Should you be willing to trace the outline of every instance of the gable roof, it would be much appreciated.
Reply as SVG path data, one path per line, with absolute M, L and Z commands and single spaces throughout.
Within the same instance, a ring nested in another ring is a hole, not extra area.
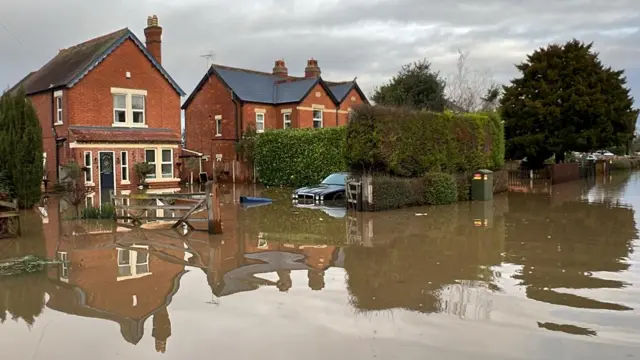
M 184 92 L 147 50 L 141 42 L 128 28 L 126 28 L 101 36 L 62 50 L 38 71 L 32 73 L 19 82 L 14 88 L 23 85 L 27 94 L 31 94 L 62 87 L 72 87 L 123 43 L 128 39 L 132 40 L 148 59 L 153 64 L 180 95 L 185 96 Z
M 341 83 L 328 83 L 321 78 L 283 77 L 269 73 L 237 68 L 214 64 L 210 68 L 183 105 L 181 109 L 186 109 L 193 99 L 211 76 L 216 76 L 223 83 L 242 101 L 277 105 L 282 104 L 300 102 L 306 97 L 316 84 L 320 84 L 325 90 L 335 104 L 339 104 L 353 87 L 358 85 L 354 81 Z M 362 94 L 363 100 L 367 98 Z
M 338 83 L 328 82 L 328 84 L 335 97 L 337 98 L 339 102 L 343 101 L 352 89 L 355 89 L 364 101 L 366 104 L 369 101 L 360 88 L 355 79 L 353 81 L 349 81 Z

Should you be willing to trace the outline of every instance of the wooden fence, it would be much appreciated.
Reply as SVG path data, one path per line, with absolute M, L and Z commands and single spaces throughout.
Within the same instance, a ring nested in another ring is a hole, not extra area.
M 0 238 L 14 236 L 20 236 L 21 232 L 19 214 L 19 209 L 17 200 L 12 201 L 14 202 L 0 201 Z

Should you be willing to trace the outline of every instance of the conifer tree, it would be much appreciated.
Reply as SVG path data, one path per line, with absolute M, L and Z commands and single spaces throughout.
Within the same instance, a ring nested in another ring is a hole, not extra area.
M 614 70 L 603 65 L 592 48 L 593 44 L 586 44 L 575 39 L 563 45 L 553 44 L 535 51 L 522 63 L 516 66 L 521 74 L 505 87 L 501 103 L 502 116 L 505 122 L 505 135 L 507 142 L 507 154 L 512 160 L 527 157 L 531 166 L 541 166 L 546 159 L 555 154 L 556 163 L 564 161 L 564 153 L 571 151 L 587 152 L 617 146 L 628 146 L 633 137 L 638 113 L 633 107 L 633 99 L 627 86 L 623 70 Z
M 22 207 L 31 207 L 40 199 L 43 170 L 42 130 L 34 107 L 28 99 L 23 89 L 19 89 L 16 93 L 4 93 L 0 99 L 0 160 L 10 187 L 11 195 L 18 198 Z

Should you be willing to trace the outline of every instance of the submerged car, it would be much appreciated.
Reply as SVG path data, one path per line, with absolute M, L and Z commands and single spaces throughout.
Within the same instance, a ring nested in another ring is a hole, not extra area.
M 313 186 L 296 189 L 293 193 L 292 197 L 294 201 L 305 203 L 323 203 L 326 201 L 341 200 L 345 200 L 346 196 L 346 183 L 347 173 L 333 173 L 325 178 L 320 184 Z

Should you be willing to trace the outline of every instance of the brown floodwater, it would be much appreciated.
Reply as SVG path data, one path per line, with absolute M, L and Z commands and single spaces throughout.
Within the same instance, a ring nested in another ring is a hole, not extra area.
M 543 184 L 523 184 L 489 202 L 418 208 L 372 214 L 354 214 L 338 207 L 315 209 L 293 207 L 288 191 L 226 186 L 222 189 L 223 234 L 192 233 L 186 236 L 167 230 L 124 231 L 108 221 L 72 222 L 58 200 L 50 198 L 44 214 L 28 213 L 23 218 L 24 237 L 0 242 L 0 259 L 30 254 L 69 260 L 69 265 L 52 266 L 40 274 L 0 278 L 0 359 L 13 359 L 412 359 L 640 359 L 640 263 L 638 229 L 640 202 L 640 172 L 550 187 Z M 271 196 L 276 201 L 270 205 L 243 209 L 237 202 L 239 195 Z

